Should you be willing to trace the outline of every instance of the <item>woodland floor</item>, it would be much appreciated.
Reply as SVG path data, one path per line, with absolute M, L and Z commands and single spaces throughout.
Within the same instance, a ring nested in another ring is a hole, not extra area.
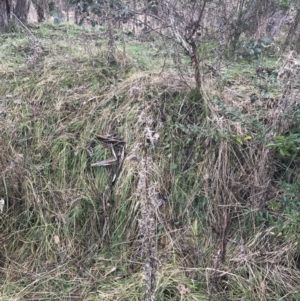
M 142 300 L 147 283 L 152 279 L 155 284 L 155 300 L 262 300 L 300 300 L 300 223 L 299 216 L 300 200 L 299 169 L 300 123 L 299 100 L 300 88 L 299 55 L 290 50 L 280 53 L 280 40 L 258 57 L 248 58 L 234 57 L 217 59 L 212 56 L 215 45 L 207 43 L 200 47 L 202 90 L 196 92 L 192 67 L 177 46 L 152 36 L 135 36 L 115 30 L 116 52 L 114 57 L 108 54 L 104 28 L 86 29 L 73 25 L 44 23 L 40 25 L 31 24 L 28 31 L 0 35 L 0 197 L 4 202 L 0 207 L 0 300 L 15 300 L 113 300 Z

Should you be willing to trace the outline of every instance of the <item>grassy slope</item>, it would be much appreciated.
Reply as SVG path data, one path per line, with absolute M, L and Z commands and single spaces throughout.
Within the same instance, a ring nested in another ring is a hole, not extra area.
M 248 63 L 243 61 L 224 66 L 218 78 L 206 74 L 201 95 L 192 89 L 193 83 L 188 65 L 183 68 L 184 81 L 175 69 L 171 54 L 165 51 L 160 42 L 144 43 L 125 36 L 125 49 L 120 41 L 115 61 L 108 62 L 105 41 L 100 34 L 71 26 L 54 27 L 48 24 L 32 30 L 46 50 L 32 67 L 27 64 L 28 56 L 34 52 L 33 46 L 22 33 L 1 38 L 0 61 L 0 109 L 1 147 L 0 164 L 1 176 L 0 197 L 5 198 L 5 207 L 0 216 L 1 229 L 0 238 L 0 300 L 141 300 L 145 288 L 144 264 L 138 227 L 143 211 L 143 203 L 139 183 L 146 171 L 149 186 L 155 195 L 163 195 L 167 201 L 155 214 L 155 240 L 158 260 L 156 300 L 206 300 L 209 294 L 213 300 L 300 300 L 299 271 L 296 266 L 298 221 L 289 217 L 282 209 L 280 196 L 285 192 L 277 186 L 275 177 L 280 161 L 277 152 L 265 147 L 273 138 L 275 127 L 279 135 L 295 125 L 285 121 L 276 109 L 280 105 L 284 110 L 296 101 L 298 90 L 289 90 L 284 79 L 280 84 L 271 78 L 258 78 L 255 72 L 258 62 Z M 111 149 L 98 138 L 109 134 L 115 134 L 126 143 L 126 154 L 115 185 L 111 185 L 116 165 L 92 168 L 91 164 L 112 157 Z M 284 72 L 289 59 L 274 57 L 263 57 L 260 62 L 265 66 L 278 68 Z M 160 135 L 159 142 L 155 144 L 145 138 L 146 127 Z M 282 93 L 289 93 L 289 103 L 282 98 Z M 253 103 L 249 100 L 254 93 L 259 98 Z M 279 228 L 279 216 L 286 228 Z M 147 148 L 146 164 L 142 165 L 144 155 Z M 298 78 L 290 75 L 296 87 Z M 280 203 L 276 209 L 268 205 Z

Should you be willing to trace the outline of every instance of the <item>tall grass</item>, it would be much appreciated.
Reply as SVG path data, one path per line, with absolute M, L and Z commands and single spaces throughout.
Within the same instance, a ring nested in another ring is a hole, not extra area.
M 277 224 L 271 222 L 267 215 L 282 215 L 284 224 L 290 222 L 283 213 L 269 208 L 269 203 L 282 193 L 274 178 L 278 156 L 276 151 L 267 147 L 275 135 L 281 135 L 294 125 L 283 115 L 296 102 L 297 92 L 289 89 L 289 83 L 296 80 L 297 73 L 289 73 L 289 65 L 297 58 L 288 56 L 280 72 L 289 79 L 282 79 L 279 86 L 281 97 L 275 100 L 275 107 L 268 108 L 262 97 L 254 105 L 234 96 L 237 90 L 247 100 L 253 80 L 245 75 L 242 84 L 247 88 L 242 91 L 233 85 L 218 90 L 215 78 L 205 80 L 201 94 L 187 86 L 170 61 L 161 73 L 162 59 L 155 56 L 136 60 L 137 51 L 144 51 L 140 42 L 128 41 L 126 51 L 118 51 L 114 62 L 108 62 L 105 48 L 95 35 L 70 26 L 64 29 L 51 28 L 46 24 L 34 33 L 46 50 L 33 67 L 28 65 L 27 57 L 33 51 L 25 36 L 7 38 L 0 50 L 2 62 L 0 66 L 0 111 L 1 145 L 0 168 L 1 180 L 0 195 L 5 201 L 4 211 L 0 213 L 1 228 L 0 239 L 0 274 L 1 300 L 180 300 L 299 300 L 299 270 L 294 259 L 297 254 L 297 234 L 295 230 L 289 237 L 276 233 Z M 111 158 L 117 160 L 105 166 L 90 166 Z M 185 75 L 192 87 L 194 81 Z M 234 70 L 223 71 L 234 75 Z M 14 47 L 19 49 L 14 53 L 10 52 Z

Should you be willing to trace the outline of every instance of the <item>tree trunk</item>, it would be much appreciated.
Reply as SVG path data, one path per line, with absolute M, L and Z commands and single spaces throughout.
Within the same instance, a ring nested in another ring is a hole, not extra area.
M 298 53 L 300 51 L 300 47 L 297 43 L 300 39 L 299 27 L 300 23 L 300 12 L 298 9 L 294 20 L 294 21 L 289 30 L 285 43 L 284 48 L 290 44 L 294 44 L 295 45 L 295 49 Z
M 67 18 L 67 22 L 69 22 L 69 12 L 70 0 L 67 0 L 65 4 L 66 8 L 65 6 L 66 10 Z
M 106 7 L 107 23 L 107 30 L 106 32 L 108 40 L 108 57 L 111 62 L 115 61 L 115 50 L 116 50 L 115 46 L 115 42 L 113 32 L 113 23 L 112 19 L 113 14 L 110 8 L 109 3 L 106 3 Z
M 134 16 L 133 23 L 133 31 L 132 31 L 135 35 L 136 33 L 136 22 L 137 24 L 136 19 Z M 134 14 L 137 10 L 136 0 L 133 0 L 133 8 Z
M 45 4 L 44 0 L 32 0 L 33 5 L 37 13 L 38 21 L 39 22 L 43 22 L 45 19 L 45 8 L 46 2 Z
M 26 23 L 29 11 L 30 5 L 30 0 L 17 0 L 16 3 L 14 10 L 14 13 L 17 18 L 23 23 Z
M 193 41 L 191 42 L 192 54 L 190 55 L 192 63 L 192 64 L 194 68 L 194 74 L 196 85 L 196 90 L 199 92 L 201 92 L 201 79 L 200 66 L 200 62 L 199 55 L 197 51 L 196 43 Z
M 8 0 L 0 0 L 0 32 L 7 32 L 9 28 L 8 23 L 10 13 L 10 9 L 9 2 Z

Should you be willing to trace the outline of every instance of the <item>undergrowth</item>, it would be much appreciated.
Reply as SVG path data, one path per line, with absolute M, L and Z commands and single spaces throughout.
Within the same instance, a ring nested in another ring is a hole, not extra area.
M 297 82 L 299 74 L 296 55 L 291 53 L 279 62 L 268 57 L 258 73 L 256 63 L 238 62 L 221 70 L 222 85 L 217 85 L 218 78 L 205 78 L 201 91 L 195 91 L 192 76 L 178 72 L 170 54 L 161 51 L 161 40 L 151 45 L 125 37 L 119 40 L 114 61 L 107 61 L 106 41 L 95 32 L 72 26 L 53 27 L 46 23 L 39 28 L 30 29 L 45 49 L 34 65 L 27 64 L 33 49 L 25 34 L 1 37 L 0 56 L 0 113 L 1 143 L 0 172 L 1 176 L 0 197 L 5 201 L 0 214 L 0 300 L 141 300 L 145 293 L 154 293 L 156 300 L 300 300 L 299 272 L 299 183 L 298 179 L 299 143 L 299 115 Z M 268 87 L 268 95 L 257 85 L 262 82 Z

